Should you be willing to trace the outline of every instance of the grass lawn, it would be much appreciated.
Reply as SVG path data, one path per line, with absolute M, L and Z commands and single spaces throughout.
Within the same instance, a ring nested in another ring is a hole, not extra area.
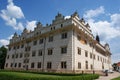
M 73 74 L 59 74 L 55 73 L 57 74 L 53 73 L 41 73 L 35 72 L 37 73 L 33 72 L 35 73 L 29 72 L 18 72 L 10 71 L 6 71 L 2 70 L 4 71 L 0 71 L 0 80 L 93 80 L 98 78 L 100 76 L 96 74 L 92 75 L 94 74 L 75 74 L 77 75 Z
M 118 77 L 111 80 L 120 80 L 120 76 Z

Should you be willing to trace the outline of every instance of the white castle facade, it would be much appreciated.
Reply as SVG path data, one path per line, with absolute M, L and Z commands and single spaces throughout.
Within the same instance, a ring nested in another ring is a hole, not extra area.
M 9 45 L 8 46 L 9 49 L 8 50 L 5 65 L 5 69 L 25 70 L 30 70 L 41 71 L 50 72 L 48 71 L 55 72 L 70 72 L 93 71 L 100 71 L 104 69 L 110 69 L 111 67 L 111 54 L 110 49 L 108 44 L 105 44 L 104 46 L 100 44 L 98 35 L 96 39 L 94 39 L 94 37 L 90 29 L 90 27 L 88 23 L 86 24 L 83 18 L 81 20 L 78 15 L 76 11 L 74 14 L 72 14 L 70 18 L 66 19 L 65 19 L 63 15 L 59 13 L 58 14 L 52 22 L 52 24 L 44 26 L 39 22 L 34 30 L 35 31 L 29 31 L 26 29 L 23 30 L 22 34 L 18 36 L 16 33 L 14 35 L 10 41 Z

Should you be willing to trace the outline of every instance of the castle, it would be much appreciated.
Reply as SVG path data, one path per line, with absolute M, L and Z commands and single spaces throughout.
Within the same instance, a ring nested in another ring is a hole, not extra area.
M 108 44 L 102 45 L 99 40 L 99 36 L 97 34 L 96 39 L 95 39 L 90 28 L 89 24 L 85 22 L 83 18 L 80 19 L 78 14 L 79 13 L 75 12 L 69 17 L 71 18 L 65 18 L 62 14 L 58 13 L 54 20 L 53 19 L 52 24 L 44 26 L 39 22 L 37 24 L 35 29 L 34 27 L 34 31 L 29 31 L 25 28 L 21 34 L 22 35 L 17 35 L 17 33 L 15 33 L 11 40 L 8 46 L 8 50 L 5 65 L 5 69 L 25 70 L 31 70 L 49 72 L 63 72 L 67 73 L 72 72 L 79 72 L 84 71 L 88 72 L 93 71 L 100 71 L 104 69 L 110 69 L 111 67 L 111 54 L 110 49 Z

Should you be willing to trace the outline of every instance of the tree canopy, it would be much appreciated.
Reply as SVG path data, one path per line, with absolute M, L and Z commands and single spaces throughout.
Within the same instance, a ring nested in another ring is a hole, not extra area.
M 0 69 L 4 69 L 5 62 L 7 51 L 7 47 L 6 49 L 3 45 L 1 48 L 0 46 Z

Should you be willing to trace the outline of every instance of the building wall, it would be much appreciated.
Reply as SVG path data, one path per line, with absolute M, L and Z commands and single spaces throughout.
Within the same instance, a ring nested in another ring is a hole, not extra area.
M 102 55 L 106 53 L 100 54 L 102 53 L 100 53 L 95 50 L 95 47 L 94 49 L 91 45 L 90 47 L 89 40 L 87 42 L 87 44 L 86 44 L 79 40 L 77 38 L 78 33 L 75 32 L 74 37 L 74 43 L 75 43 L 73 47 L 74 47 L 75 51 L 74 53 L 75 55 L 75 70 L 97 70 L 109 69 L 109 66 L 112 64 L 108 63 L 109 59 L 108 57 L 110 56 L 108 56 Z M 82 63 L 81 64 L 81 68 L 79 69 L 78 68 L 78 62 Z M 81 54 L 78 54 L 78 48 L 82 49 L 81 50 Z M 88 52 L 88 56 L 86 58 L 85 54 L 85 50 L 86 51 Z M 88 61 L 88 69 L 86 69 L 86 61 Z M 93 59 L 93 53 L 95 55 L 95 59 Z M 91 59 L 90 54 L 92 54 L 92 58 Z M 104 67 L 105 68 L 102 68 L 102 64 Z M 91 69 L 91 64 L 93 68 Z M 81 36 L 80 33 L 79 35 Z M 98 58 L 99 56 L 99 60 Z
M 37 67 L 37 63 L 40 62 L 41 62 L 43 66 L 43 53 L 44 55 L 44 69 L 47 70 L 47 62 L 52 62 L 52 68 L 50 69 L 55 70 L 61 70 L 61 61 L 65 61 L 67 62 L 67 66 L 66 70 L 72 70 L 72 52 L 71 54 L 72 50 L 72 31 L 68 31 L 67 34 L 67 38 L 65 39 L 61 39 L 61 33 L 52 35 L 49 35 L 55 37 L 53 38 L 53 42 L 49 42 L 48 39 L 48 38 L 47 36 L 45 41 L 45 37 L 43 38 L 45 43 L 45 55 L 44 52 L 44 43 L 40 44 L 39 45 L 39 40 L 37 40 L 37 44 L 35 45 L 33 45 L 33 41 L 28 44 L 24 44 L 24 48 L 21 49 L 21 48 L 14 50 L 13 49 L 9 51 L 8 50 L 9 59 L 6 58 L 6 63 L 9 63 L 7 68 L 12 68 L 10 67 L 11 63 L 17 63 L 17 67 L 16 68 L 18 68 L 18 63 L 21 63 L 21 67 L 22 69 L 26 68 L 22 66 L 28 65 L 28 69 L 38 69 Z M 61 47 L 65 47 L 63 46 L 67 46 L 67 53 L 63 54 L 61 54 Z M 24 57 L 25 53 L 29 53 L 29 57 L 27 57 L 28 60 L 29 58 L 29 62 L 27 63 L 23 63 L 24 61 L 24 59 L 27 59 Z M 31 46 L 31 50 L 27 52 L 25 52 L 25 47 L 27 46 Z M 48 55 L 48 49 L 53 49 L 53 51 L 52 55 Z M 13 59 L 12 60 L 12 55 L 14 54 L 18 54 L 18 57 L 18 58 Z M 42 50 L 42 56 L 38 56 L 38 51 L 41 50 Z M 32 56 L 32 52 L 35 51 L 36 51 L 36 54 L 33 58 Z M 31 68 L 31 63 L 35 63 L 35 64 L 34 68 Z M 20 53 L 24 54 L 23 55 L 23 57 L 21 58 L 19 58 L 20 56 Z M 42 66 L 41 69 L 43 68 Z M 16 67 L 12 67 L 14 68 Z

